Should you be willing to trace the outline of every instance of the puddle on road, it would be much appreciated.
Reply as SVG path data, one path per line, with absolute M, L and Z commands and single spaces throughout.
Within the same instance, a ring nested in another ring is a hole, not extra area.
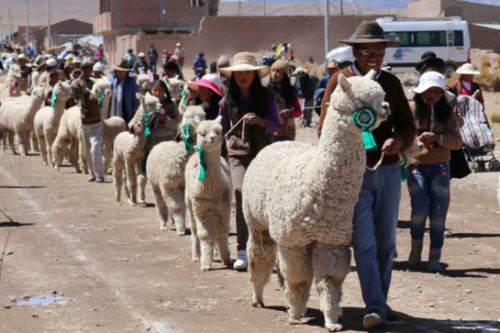
M 16 300 L 12 302 L 12 304 L 24 306 L 24 305 L 33 306 L 42 306 L 56 304 L 67 304 L 71 299 L 68 297 L 63 297 L 63 296 L 47 294 L 48 295 L 28 296 L 25 297 L 21 300 Z

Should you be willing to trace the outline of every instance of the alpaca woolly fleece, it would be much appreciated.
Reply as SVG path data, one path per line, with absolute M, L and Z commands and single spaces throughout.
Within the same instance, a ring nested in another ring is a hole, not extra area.
M 40 150 L 40 154 L 45 165 L 52 165 L 54 161 L 51 148 L 56 137 L 60 121 L 64 111 L 66 102 L 72 95 L 71 87 L 68 82 L 60 81 L 54 86 L 52 93 L 56 102 L 54 106 L 49 106 L 43 107 L 39 110 L 37 112 L 34 119 L 34 129 Z
M 35 87 L 30 96 L 21 96 L 3 101 L 0 107 L 0 131 L 7 135 L 13 153 L 16 153 L 14 142 L 14 135 L 18 136 L 21 147 L 21 154 L 25 156 L 28 152 L 28 148 L 30 137 L 30 133 L 35 129 L 33 124 L 36 111 L 40 108 L 45 98 L 44 89 L 40 87 Z M 3 138 L 2 147 L 5 148 L 5 138 Z
M 198 153 L 191 156 L 188 161 L 185 172 L 186 192 L 186 203 L 187 211 L 190 217 L 192 232 L 192 257 L 194 261 L 200 260 L 201 270 L 205 271 L 211 268 L 214 246 L 216 245 L 222 261 L 226 266 L 230 266 L 230 254 L 228 244 L 232 186 L 229 168 L 224 158 L 221 157 L 221 147 L 224 141 L 222 133 L 221 118 L 214 120 L 205 120 L 199 124 L 196 131 L 197 135 L 196 141 Z M 205 179 L 200 179 L 200 173 L 203 166 Z
M 155 206 L 161 230 L 166 230 L 169 213 L 176 229 L 178 235 L 184 235 L 186 227 L 185 218 L 185 179 L 184 175 L 186 163 L 193 152 L 192 148 L 186 151 L 184 142 L 176 142 L 170 141 L 160 143 L 153 147 L 148 156 L 146 167 L 147 176 L 153 190 Z M 183 116 L 181 125 L 190 125 L 190 140 L 195 140 L 196 136 L 196 129 L 199 123 L 205 119 L 205 113 L 201 107 L 197 106 L 189 106 Z
M 83 143 L 83 135 L 81 117 L 81 111 L 79 106 L 73 106 L 64 112 L 60 121 L 56 137 L 52 145 L 52 154 L 54 161 L 54 168 L 58 170 L 62 163 L 65 154 L 68 153 L 70 163 L 75 169 L 77 173 L 81 173 L 82 169 L 86 173 L 88 172 L 88 168 L 84 154 Z
M 320 306 L 325 318 L 325 326 L 332 331 L 340 330 L 342 326 L 338 322 L 340 311 L 341 285 L 349 270 L 350 254 L 349 247 L 352 235 L 352 216 L 362 183 L 366 160 L 361 131 L 353 122 L 352 113 L 362 106 L 372 108 L 382 120 L 388 115 L 388 104 L 383 101 L 385 95 L 380 85 L 371 79 L 373 72 L 365 77 L 353 77 L 346 79 L 343 75 L 339 76 L 338 85 L 331 97 L 329 109 L 326 116 L 324 129 L 318 146 L 297 142 L 275 143 L 263 149 L 248 167 L 243 184 L 243 211 L 250 233 L 247 249 L 249 260 L 250 279 L 253 285 L 253 305 L 263 306 L 263 289 L 272 271 L 277 249 L 279 254 L 279 265 L 285 281 L 285 292 L 289 307 L 289 323 L 298 323 L 306 307 L 313 276 L 319 291 Z
M 102 106 L 100 106 L 101 112 L 101 119 L 105 119 L 108 118 L 109 107 L 111 96 L 111 84 L 108 78 L 104 77 L 98 79 L 94 81 L 91 91 L 91 92 L 99 98 L 100 94 L 104 94 L 104 99 L 102 102 Z
M 105 173 L 108 173 L 112 164 L 113 154 L 113 149 L 114 141 L 117 135 L 122 132 L 127 131 L 127 126 L 124 119 L 118 116 L 114 116 L 107 119 L 102 120 L 103 127 L 102 136 L 102 149 L 104 160 L 104 167 Z
M 126 182 L 125 187 L 125 193 L 131 206 L 137 204 L 137 187 L 139 183 L 139 198 L 142 203 L 145 199 L 145 193 L 146 179 L 140 167 L 145 156 L 145 149 L 146 139 L 144 131 L 144 126 L 140 121 L 132 126 L 131 132 L 122 132 L 117 135 L 114 141 L 113 156 L 113 175 L 116 201 L 121 201 L 121 191 L 123 183 L 123 174 L 124 170 Z M 152 113 L 160 111 L 161 105 L 158 98 L 146 93 L 146 95 L 137 94 L 144 112 Z

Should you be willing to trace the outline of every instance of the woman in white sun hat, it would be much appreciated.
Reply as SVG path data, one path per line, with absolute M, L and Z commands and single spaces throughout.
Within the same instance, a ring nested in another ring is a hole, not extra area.
M 456 96 L 460 95 L 464 95 L 471 96 L 478 100 L 482 104 L 484 105 L 484 101 L 480 87 L 477 83 L 474 82 L 474 76 L 479 75 L 480 71 L 476 70 L 473 65 L 469 63 L 465 63 L 458 68 L 456 72 L 459 76 L 458 79 L 453 80 L 448 87 Z
M 220 73 L 228 78 L 228 91 L 225 97 L 221 102 L 222 107 L 220 112 L 223 117 L 222 122 L 227 139 L 226 143 L 236 206 L 237 245 L 238 257 L 234 264 L 234 270 L 246 270 L 248 265 L 246 246 L 248 238 L 248 229 L 243 215 L 242 204 L 242 184 L 247 167 L 260 150 L 270 143 L 272 139 L 272 133 L 276 132 L 280 126 L 276 99 L 271 91 L 267 88 L 262 86 L 261 78 L 269 74 L 269 66 L 258 66 L 255 56 L 248 52 L 241 52 L 233 55 L 232 66 L 219 69 Z
M 445 79 L 443 75 L 434 71 L 424 72 L 420 79 L 419 85 L 412 91 L 415 93 L 414 102 L 410 105 L 413 113 L 417 130 L 417 144 L 412 153 L 412 157 L 408 169 L 408 185 L 411 201 L 411 251 L 409 257 L 409 265 L 417 269 L 421 263 L 421 259 L 426 219 L 430 218 L 430 242 L 429 261 L 427 269 L 432 272 L 441 272 L 440 260 L 445 228 L 446 206 L 450 182 L 450 150 L 461 149 L 462 143 L 456 118 L 445 96 Z

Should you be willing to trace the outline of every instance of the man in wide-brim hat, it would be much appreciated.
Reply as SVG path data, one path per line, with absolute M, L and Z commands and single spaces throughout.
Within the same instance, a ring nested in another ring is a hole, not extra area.
M 401 184 L 400 175 L 399 154 L 411 146 L 415 135 L 415 126 L 408 102 L 399 79 L 391 73 L 381 70 L 384 59 L 386 47 L 396 45 L 397 41 L 386 39 L 383 30 L 376 21 L 364 21 L 357 28 L 353 38 L 339 41 L 353 47 L 354 64 L 334 74 L 330 79 L 323 97 L 319 133 L 327 110 L 326 103 L 330 101 L 330 96 L 337 84 L 338 77 L 341 73 L 345 77 L 366 75 L 371 69 L 376 72 L 374 79 L 380 84 L 386 93 L 385 100 L 389 102 L 391 114 L 378 128 L 372 131 L 378 148 L 367 152 L 367 166 L 372 167 L 380 161 L 381 165 L 377 168 L 366 170 L 358 201 L 356 204 L 353 219 L 353 245 L 358 275 L 365 307 L 363 320 L 363 325 L 367 330 L 382 326 L 390 315 L 387 300 L 390 285 L 394 254 L 396 229 L 398 219 Z
M 138 86 L 134 78 L 128 74 L 131 70 L 129 64 L 126 60 L 122 60 L 121 63 L 113 67 L 113 72 L 111 88 L 112 88 L 111 103 L 109 111 L 109 116 L 118 116 L 123 118 L 128 123 L 132 118 L 139 105 L 139 101 L 136 96 L 136 94 L 139 90 Z

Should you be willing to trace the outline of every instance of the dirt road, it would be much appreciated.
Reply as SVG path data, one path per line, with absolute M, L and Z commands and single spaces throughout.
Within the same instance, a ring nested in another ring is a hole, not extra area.
M 0 156 L 0 320 L 0 332 L 245 332 L 324 332 L 316 291 L 312 292 L 308 313 L 302 326 L 289 326 L 286 322 L 285 302 L 274 275 L 265 292 L 267 309 L 253 309 L 250 304 L 250 290 L 247 273 L 240 273 L 224 268 L 218 262 L 212 272 L 200 272 L 198 264 L 190 262 L 190 238 L 176 236 L 174 231 L 160 232 L 152 204 L 134 207 L 114 202 L 111 183 L 97 184 L 86 182 L 86 176 L 74 174 L 74 169 L 67 167 L 58 172 L 42 165 L 39 156 L 15 157 L 9 151 Z M 453 185 L 453 200 L 447 226 L 451 234 L 445 241 L 443 262 L 448 266 L 442 275 L 407 271 L 409 245 L 409 219 L 408 196 L 404 185 L 398 234 L 398 251 L 389 302 L 400 317 L 386 328 L 392 332 L 500 332 L 500 219 L 495 195 L 498 173 L 484 173 L 471 176 Z M 342 323 L 347 331 L 363 331 L 360 322 L 363 306 L 354 263 L 344 286 Z M 230 238 L 233 258 L 235 256 L 234 234 Z M 146 200 L 152 203 L 152 196 L 148 191 Z

